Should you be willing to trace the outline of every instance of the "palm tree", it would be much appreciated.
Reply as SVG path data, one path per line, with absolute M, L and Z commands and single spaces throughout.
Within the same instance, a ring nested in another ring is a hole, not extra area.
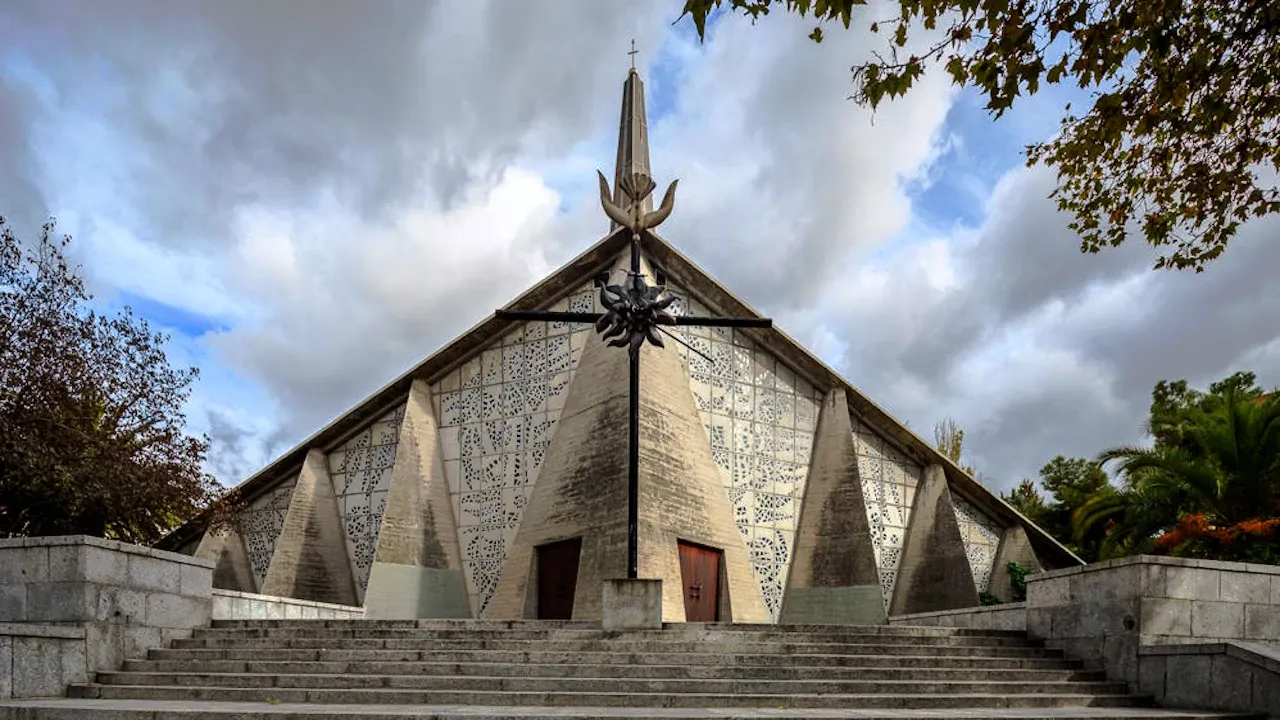
M 1179 523 L 1196 516 L 1200 527 L 1213 531 L 1223 544 L 1229 544 L 1233 530 L 1247 521 L 1280 516 L 1280 395 L 1261 396 L 1232 386 L 1207 397 L 1176 420 L 1181 440 L 1174 446 L 1158 444 L 1154 447 L 1117 447 L 1099 454 L 1100 464 L 1116 462 L 1125 484 L 1118 489 L 1109 486 L 1085 503 L 1075 515 L 1075 532 L 1080 535 L 1101 524 L 1109 527 L 1101 552 L 1103 558 L 1153 550 L 1161 538 L 1160 547 L 1172 550 L 1184 536 L 1172 534 Z

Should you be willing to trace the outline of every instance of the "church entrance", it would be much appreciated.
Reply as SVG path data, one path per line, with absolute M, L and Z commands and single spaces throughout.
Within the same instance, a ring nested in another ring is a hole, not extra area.
M 581 545 L 581 537 L 537 547 L 537 619 L 570 620 L 572 616 Z
M 686 618 L 687 622 L 715 622 L 719 620 L 719 588 L 721 551 L 714 549 L 681 541 L 678 543 Z

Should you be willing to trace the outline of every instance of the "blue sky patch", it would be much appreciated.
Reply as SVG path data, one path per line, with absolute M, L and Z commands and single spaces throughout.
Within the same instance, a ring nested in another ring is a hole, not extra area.
M 119 291 L 108 305 L 113 310 L 129 306 L 138 317 L 144 318 L 157 329 L 192 338 L 197 338 L 209 333 L 229 329 L 214 317 L 204 315 L 150 298 L 125 291 Z

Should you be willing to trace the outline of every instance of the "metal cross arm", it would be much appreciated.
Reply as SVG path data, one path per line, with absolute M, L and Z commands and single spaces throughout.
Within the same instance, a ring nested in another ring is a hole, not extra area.
M 522 310 L 497 310 L 495 316 L 498 320 L 519 321 L 550 321 L 595 324 L 605 313 L 554 311 Z M 750 318 L 677 315 L 674 325 L 681 326 L 730 327 L 767 329 L 773 326 L 770 318 Z
M 512 321 L 546 321 L 593 324 L 608 343 L 616 347 L 627 346 L 633 356 L 646 340 L 657 347 L 666 347 L 658 334 L 667 336 L 709 361 L 715 362 L 704 353 L 681 338 L 668 332 L 664 326 L 683 326 L 765 328 L 773 327 L 770 318 L 760 318 L 675 315 L 666 310 L 675 298 L 666 294 L 664 286 L 648 286 L 639 273 L 632 273 L 630 287 L 608 286 L 604 278 L 597 278 L 596 285 L 601 293 L 602 304 L 608 304 L 609 310 L 603 313 L 529 310 L 498 310 L 495 314 L 496 319 Z
M 519 321 L 552 321 L 591 324 L 597 322 L 604 313 L 552 311 L 522 310 L 496 310 L 495 317 L 500 320 Z

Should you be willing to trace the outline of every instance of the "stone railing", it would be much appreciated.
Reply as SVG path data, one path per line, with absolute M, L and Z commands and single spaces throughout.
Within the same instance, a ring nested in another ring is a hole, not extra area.
M 1107 672 L 1109 677 L 1142 689 L 1142 673 L 1146 667 L 1148 691 L 1163 697 L 1163 686 L 1157 694 L 1154 687 L 1155 668 L 1203 667 L 1239 661 L 1238 656 L 1224 650 L 1220 661 L 1209 660 L 1204 649 L 1207 644 L 1253 643 L 1263 648 L 1280 646 L 1280 566 L 1148 556 L 1137 556 L 1075 568 L 1033 574 L 1027 581 L 1027 634 Z M 1277 706 L 1214 706 L 1214 695 L 1193 693 L 1190 685 L 1174 693 L 1170 701 L 1200 708 L 1271 712 Z M 1257 669 L 1258 676 L 1275 670 Z
M 1144 646 L 1139 651 L 1139 691 L 1153 696 L 1159 705 L 1175 708 L 1206 708 L 1242 712 L 1270 712 L 1272 717 L 1280 717 L 1280 645 L 1235 641 L 1217 643 Z
M 210 624 L 213 562 L 178 554 L 87 536 L 51 537 L 0 539 L 0 667 L 8 665 L 9 686 L 0 685 L 0 697 L 32 697 L 64 694 L 67 684 L 88 681 L 96 671 L 118 669 L 126 658 L 143 657 L 148 650 L 191 635 L 194 628 Z
M 991 630 L 1025 630 L 1029 636 L 1103 671 L 1167 706 L 1245 712 L 1276 712 L 1280 705 L 1280 567 L 1274 566 L 1150 556 L 1138 556 L 1067 569 L 1037 573 L 1027 578 L 1027 602 L 894 616 L 888 619 L 891 625 L 929 625 Z
M 273 619 L 359 619 L 365 616 L 364 607 L 317 602 L 285 597 L 262 595 L 214 588 L 212 592 L 212 617 L 216 620 Z
M 1006 603 L 1004 604 L 892 616 L 888 618 L 889 625 L 916 626 L 936 626 L 965 628 L 985 630 L 1025 631 L 1027 618 L 1026 603 Z

